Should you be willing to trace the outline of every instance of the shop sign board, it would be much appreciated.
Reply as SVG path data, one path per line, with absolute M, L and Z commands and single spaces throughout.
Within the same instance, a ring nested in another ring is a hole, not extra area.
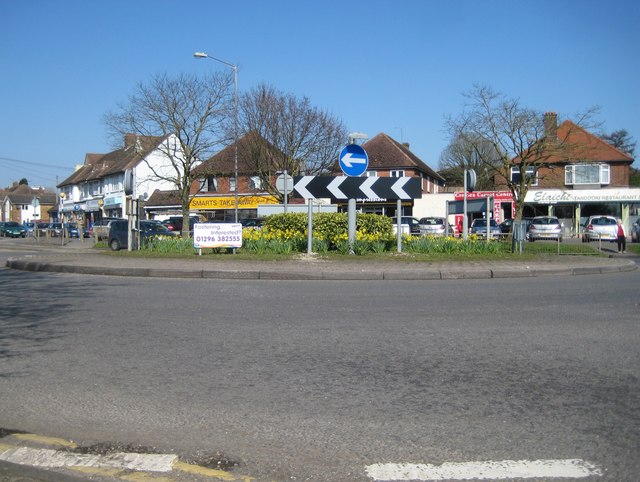
M 228 209 L 235 209 L 235 195 L 227 195 L 225 196 L 212 196 L 194 197 L 190 202 L 189 206 L 191 210 L 205 210 Z M 238 196 L 238 209 L 257 209 L 258 205 L 263 204 L 277 204 L 278 200 L 273 196 L 266 195 L 262 196 L 252 196 Z
M 629 189 L 571 190 L 573 191 L 553 190 L 549 190 L 529 191 L 525 198 L 525 202 L 530 203 L 545 204 L 568 203 L 579 203 L 596 202 L 600 203 L 613 202 L 640 202 L 640 189 L 636 188 L 627 188 Z

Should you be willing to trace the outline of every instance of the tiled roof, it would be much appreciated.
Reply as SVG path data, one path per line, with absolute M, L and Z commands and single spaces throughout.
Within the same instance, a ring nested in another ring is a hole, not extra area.
M 73 184 L 95 180 L 130 169 L 134 167 L 156 149 L 168 137 L 142 136 L 136 136 L 137 142 L 106 154 L 99 154 L 87 153 L 85 157 L 85 164 L 66 179 L 59 184 L 58 187 Z
M 146 207 L 157 206 L 172 206 L 181 205 L 181 201 L 179 191 L 175 190 L 162 191 L 156 189 L 145 203 Z
M 430 177 L 444 182 L 444 178 L 426 164 L 418 157 L 406 146 L 396 141 L 384 133 L 380 133 L 362 145 L 367 153 L 369 161 L 368 170 L 387 170 L 408 168 L 417 170 L 426 174 Z
M 34 198 L 38 198 L 41 204 L 56 204 L 56 194 L 51 192 L 44 191 L 37 189 L 32 189 L 27 185 L 23 184 L 10 191 L 5 192 L 6 196 L 12 204 L 30 204 Z
M 539 139 L 532 152 L 538 147 L 543 146 L 541 155 L 545 164 L 555 164 L 591 162 L 623 163 L 630 164 L 635 160 L 625 153 L 611 145 L 603 139 L 587 131 L 570 120 L 565 120 L 557 129 L 557 140 L 553 141 L 545 138 Z M 512 161 L 516 163 L 520 162 L 520 156 L 515 156 Z M 535 158 L 531 158 L 529 162 L 533 162 Z
M 558 139 L 562 140 L 568 147 L 568 149 L 564 156 L 554 156 L 548 162 L 557 162 L 562 161 L 569 162 L 596 161 L 618 162 L 633 163 L 633 158 L 611 145 L 603 139 L 590 133 L 570 120 L 565 120 L 558 128 Z
M 257 173 L 256 165 L 251 161 L 252 155 L 252 151 L 259 150 L 261 156 L 282 156 L 276 148 L 256 133 L 250 133 L 245 135 L 238 140 L 238 170 L 239 174 L 249 175 Z M 235 156 L 235 143 L 232 143 L 210 158 L 206 160 L 194 169 L 194 174 L 201 177 L 210 175 L 215 176 L 232 176 L 234 172 Z M 275 169 L 282 165 L 282 158 L 272 161 L 273 165 L 277 166 Z M 269 160 L 264 158 L 264 165 L 263 170 L 268 164 Z

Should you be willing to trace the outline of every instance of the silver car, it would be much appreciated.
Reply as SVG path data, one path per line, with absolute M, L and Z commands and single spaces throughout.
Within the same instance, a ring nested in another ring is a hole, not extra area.
M 445 218 L 439 217 L 424 217 L 419 220 L 420 234 L 424 235 L 439 236 L 443 236 L 447 234 L 451 236 L 455 235 L 454 234 L 454 230 L 450 223 L 447 227 L 447 222 Z
M 582 234 L 582 241 L 587 242 L 600 240 L 614 242 L 617 240 L 617 220 L 614 216 L 600 215 L 595 216 L 591 216 L 583 227 Z
M 551 239 L 559 241 L 557 242 L 562 242 L 562 226 L 557 217 L 549 216 L 539 216 L 532 218 L 528 231 L 528 237 L 531 242 L 538 240 L 542 240 Z

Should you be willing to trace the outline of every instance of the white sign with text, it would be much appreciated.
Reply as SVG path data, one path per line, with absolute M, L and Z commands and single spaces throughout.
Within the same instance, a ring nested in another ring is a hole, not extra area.
M 239 223 L 197 223 L 193 225 L 194 231 L 193 236 L 194 248 L 200 249 L 205 248 L 236 248 L 242 246 L 242 225 Z

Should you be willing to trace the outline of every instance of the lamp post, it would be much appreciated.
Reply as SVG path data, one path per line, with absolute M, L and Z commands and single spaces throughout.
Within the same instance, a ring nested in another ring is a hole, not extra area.
M 239 203 L 238 198 L 238 66 L 209 55 L 203 52 L 196 52 L 193 54 L 196 59 L 207 58 L 219 62 L 232 69 L 234 74 L 234 159 L 235 197 L 234 222 L 238 224 L 238 207 Z

